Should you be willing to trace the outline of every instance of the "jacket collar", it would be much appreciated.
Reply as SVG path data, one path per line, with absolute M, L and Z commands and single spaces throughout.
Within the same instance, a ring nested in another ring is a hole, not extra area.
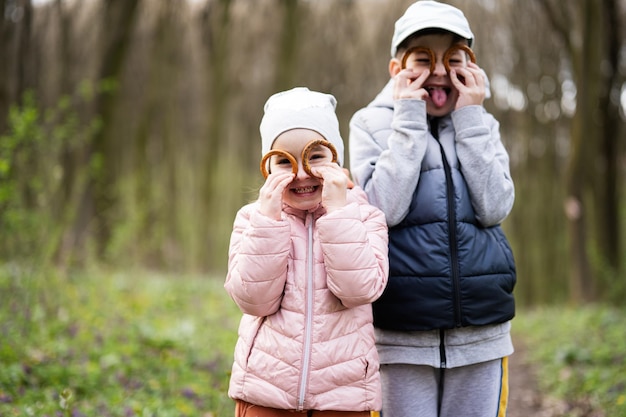
M 309 210 L 299 210 L 285 204 L 283 206 L 283 211 L 288 214 L 298 218 L 304 221 L 309 214 L 312 214 L 315 219 L 321 216 L 326 213 L 326 209 L 320 204 L 314 208 Z

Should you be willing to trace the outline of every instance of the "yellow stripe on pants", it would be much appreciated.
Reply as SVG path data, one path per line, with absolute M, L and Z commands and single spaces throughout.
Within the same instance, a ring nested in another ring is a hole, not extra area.
M 508 365 L 508 357 L 503 357 L 501 363 L 502 372 L 501 387 L 499 409 L 497 417 L 506 417 L 506 413 L 508 404 L 509 389 L 508 378 L 509 374 Z

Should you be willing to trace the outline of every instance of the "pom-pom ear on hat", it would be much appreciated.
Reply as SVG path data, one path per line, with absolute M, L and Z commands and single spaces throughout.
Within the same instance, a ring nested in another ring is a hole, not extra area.
M 403 16 L 396 21 L 391 46 L 391 56 L 393 59 L 396 55 L 398 46 L 406 39 L 413 34 L 421 30 L 434 28 L 446 30 L 467 39 L 470 47 L 474 37 L 468 22 L 461 10 L 453 6 L 433 0 L 420 0 L 408 7 Z
M 312 91 L 304 87 L 298 87 L 274 94 L 265 102 L 264 113 L 260 126 L 260 131 L 262 143 L 262 156 L 270 151 L 274 140 L 281 134 L 289 130 L 300 128 L 316 131 L 334 146 L 337 152 L 339 166 L 343 164 L 344 147 L 335 110 L 337 104 L 335 97 L 329 94 Z

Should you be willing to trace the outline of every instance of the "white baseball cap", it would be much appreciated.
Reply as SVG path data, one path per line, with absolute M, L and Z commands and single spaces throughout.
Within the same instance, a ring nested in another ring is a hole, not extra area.
M 471 46 L 474 36 L 470 28 L 467 20 L 461 10 L 453 6 L 433 0 L 420 0 L 408 7 L 403 16 L 396 21 L 391 46 L 391 56 L 393 59 L 396 55 L 398 46 L 406 39 L 413 34 L 421 30 L 434 28 L 443 29 L 458 35 L 468 40 L 469 46 Z

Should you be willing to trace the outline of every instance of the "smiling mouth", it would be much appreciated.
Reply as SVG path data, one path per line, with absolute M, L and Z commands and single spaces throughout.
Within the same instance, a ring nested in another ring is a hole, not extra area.
M 303 187 L 293 188 L 292 191 L 297 194 L 303 194 L 310 193 L 314 192 L 317 188 L 317 186 L 306 186 L 308 187 Z

